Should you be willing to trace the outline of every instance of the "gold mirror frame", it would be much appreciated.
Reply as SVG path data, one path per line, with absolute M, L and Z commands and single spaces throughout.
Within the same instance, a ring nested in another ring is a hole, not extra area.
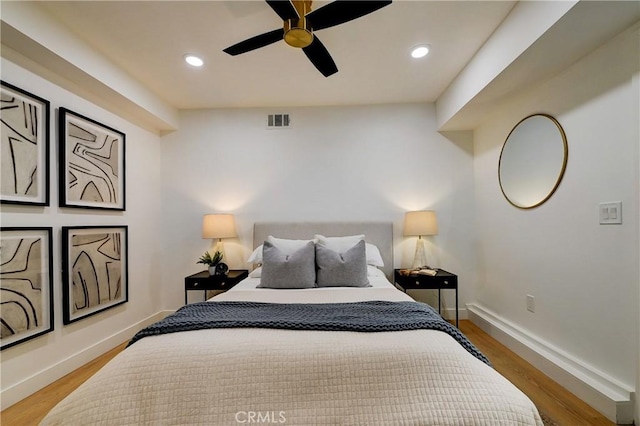
M 520 209 L 531 209 L 539 206 L 545 202 L 554 194 L 562 179 L 566 168 L 568 157 L 568 146 L 566 136 L 562 127 L 554 117 L 546 114 L 539 113 L 527 116 L 515 125 L 505 140 L 501 151 L 498 168 L 498 179 L 502 193 L 509 203 Z M 559 159 L 555 158 L 560 152 L 552 152 L 554 158 L 543 157 L 551 151 L 560 151 L 556 144 L 561 141 L 563 153 L 561 166 L 558 170 Z M 545 149 L 533 149 L 534 145 L 522 145 L 528 142 L 539 142 L 538 136 L 544 136 L 541 141 L 546 143 Z M 554 125 L 553 129 L 543 124 L 548 120 Z M 534 196 L 532 201 L 522 202 L 523 198 L 530 198 Z M 532 158 L 536 153 L 539 158 Z M 542 123 L 539 118 L 545 119 Z M 533 191 L 535 185 L 539 186 Z

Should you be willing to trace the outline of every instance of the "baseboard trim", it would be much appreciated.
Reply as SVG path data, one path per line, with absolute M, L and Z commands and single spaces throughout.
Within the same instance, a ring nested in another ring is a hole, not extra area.
M 429 304 L 435 309 L 437 310 L 437 299 L 436 297 L 435 305 L 427 299 L 424 298 L 424 294 L 425 290 L 432 291 L 434 292 L 433 297 L 437 289 L 428 289 L 416 290 L 408 289 L 405 293 L 411 296 L 414 300 Z M 455 306 L 449 307 L 443 291 L 442 298 L 441 314 L 446 320 L 454 321 L 456 317 L 456 310 Z M 458 305 L 458 312 L 459 320 L 464 320 L 468 319 L 467 309 L 462 305 Z M 393 285 L 398 289 L 404 292 L 402 288 L 396 284 Z
M 455 321 L 456 317 L 456 312 L 455 308 L 444 308 L 442 311 L 442 316 L 446 319 L 451 321 Z M 469 316 L 468 313 L 467 309 L 463 307 L 459 307 L 458 312 L 458 319 L 459 321 L 463 320 L 467 320 Z
M 468 316 L 470 320 L 488 334 L 500 342 L 598 411 L 610 420 L 618 424 L 633 424 L 634 410 L 634 391 L 630 388 L 562 350 L 532 334 L 495 313 L 478 303 L 471 303 L 466 305 Z
M 78 368 L 84 365 L 131 338 L 137 332 L 146 326 L 162 319 L 174 311 L 160 311 L 100 341 L 95 343 L 63 360 L 7 388 L 0 391 L 1 411 L 20 401 Z

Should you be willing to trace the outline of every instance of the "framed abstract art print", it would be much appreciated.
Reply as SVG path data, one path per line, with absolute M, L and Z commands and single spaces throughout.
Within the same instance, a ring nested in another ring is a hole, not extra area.
M 86 227 L 62 227 L 63 287 L 63 324 L 68 324 L 98 313 L 124 303 L 128 301 L 128 259 L 127 226 L 116 226 Z
M 1 336 L 0 341 L 2 350 L 52 331 L 54 327 L 53 304 L 52 241 L 52 227 L 1 227 L 0 232 L 0 302 Z
M 50 102 L 44 99 L 8 83 L 0 80 L 0 203 L 45 206 L 49 206 L 49 132 Z
M 59 108 L 59 155 L 60 159 L 59 178 L 59 203 L 61 207 L 71 207 L 116 210 L 125 211 L 125 183 L 125 134 L 113 128 L 109 127 L 94 120 L 64 108 Z

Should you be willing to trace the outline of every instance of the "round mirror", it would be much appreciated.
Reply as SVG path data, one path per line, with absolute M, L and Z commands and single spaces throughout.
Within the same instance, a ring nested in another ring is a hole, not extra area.
M 505 142 L 502 149 L 499 162 L 499 181 L 502 192 L 507 200 L 516 207 L 524 209 L 532 208 L 540 205 L 550 198 L 560 183 L 566 167 L 568 152 L 568 148 L 565 134 L 559 123 L 553 117 L 543 114 L 534 114 L 523 119 L 512 129 Z

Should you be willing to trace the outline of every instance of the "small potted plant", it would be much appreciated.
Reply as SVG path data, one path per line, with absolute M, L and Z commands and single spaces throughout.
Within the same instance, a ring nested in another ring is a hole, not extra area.
M 204 264 L 208 266 L 209 273 L 211 276 L 215 275 L 217 265 L 220 263 L 223 257 L 223 253 L 220 251 L 216 251 L 212 256 L 207 250 L 199 259 L 196 263 L 199 264 Z

